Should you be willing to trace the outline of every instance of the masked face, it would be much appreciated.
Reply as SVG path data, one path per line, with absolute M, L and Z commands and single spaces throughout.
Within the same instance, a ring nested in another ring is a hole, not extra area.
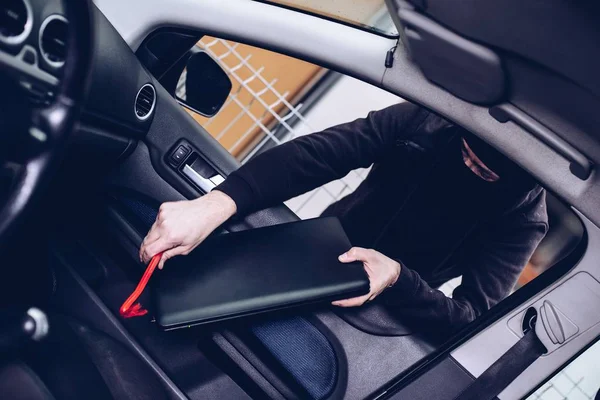
M 466 166 L 474 173 L 479 177 L 484 180 L 488 182 L 494 182 L 499 181 L 500 177 L 483 163 L 472 150 L 469 146 L 466 140 L 462 137 L 461 142 L 462 140 L 461 147 L 463 160 Z

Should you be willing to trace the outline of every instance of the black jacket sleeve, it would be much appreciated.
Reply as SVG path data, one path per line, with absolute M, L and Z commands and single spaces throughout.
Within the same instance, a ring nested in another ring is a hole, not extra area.
M 393 305 L 401 317 L 429 333 L 446 337 L 473 320 L 496 304 L 508 295 L 514 286 L 522 270 L 545 235 L 548 229 L 545 205 L 545 193 L 542 189 L 533 201 L 518 208 L 476 231 L 471 235 L 469 249 L 475 249 L 465 253 L 461 261 L 463 273 L 461 285 L 455 289 L 451 299 L 442 292 L 432 288 L 420 277 L 418 273 L 403 265 L 397 282 L 393 287 L 385 291 L 382 297 L 386 304 Z M 538 216 L 530 219 L 528 215 Z
M 230 175 L 217 189 L 229 195 L 235 202 L 240 215 L 279 204 L 284 201 L 342 177 L 354 169 L 369 166 L 381 159 L 399 137 L 411 134 L 430 112 L 408 102 L 395 105 L 379 111 L 371 112 L 366 118 L 333 127 L 326 130 L 297 138 L 267 151 L 248 162 Z

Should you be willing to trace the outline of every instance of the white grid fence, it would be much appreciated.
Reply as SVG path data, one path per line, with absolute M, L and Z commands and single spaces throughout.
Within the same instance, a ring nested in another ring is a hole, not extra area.
M 593 400 L 600 388 L 600 342 L 597 342 L 568 365 L 560 372 L 531 395 L 527 400 Z
M 232 80 L 240 85 L 230 94 L 224 107 L 232 103 L 239 108 L 238 114 L 219 132 L 210 132 L 217 140 L 222 139 L 239 119 L 249 117 L 253 123 L 227 150 L 233 152 L 259 128 L 263 137 L 241 159 L 242 164 L 247 162 L 269 143 L 277 145 L 299 136 L 299 132 L 314 131 L 301 112 L 303 104 L 294 105 L 288 100 L 289 92 L 280 92 L 277 88 L 277 79 L 269 81 L 263 76 L 266 66 L 252 66 L 251 55 L 243 56 L 237 50 L 239 44 L 220 39 L 214 39 L 208 42 L 201 42 L 197 44 L 222 66 Z M 289 207 L 303 219 L 318 216 L 327 206 L 353 191 L 367 175 L 366 169 L 359 169 L 352 172 L 342 179 L 330 183 L 288 202 Z M 181 77 L 177 88 L 179 96 L 183 98 L 185 89 L 185 76 Z M 251 110 L 255 102 L 261 105 L 262 115 L 255 115 Z M 248 103 L 240 100 L 242 92 L 251 94 L 251 99 Z M 202 125 L 209 131 L 214 117 Z M 242 70 L 250 75 L 244 79 L 241 74 Z M 266 120 L 272 120 L 276 124 L 265 124 Z M 266 101 L 266 97 L 275 98 L 275 101 Z

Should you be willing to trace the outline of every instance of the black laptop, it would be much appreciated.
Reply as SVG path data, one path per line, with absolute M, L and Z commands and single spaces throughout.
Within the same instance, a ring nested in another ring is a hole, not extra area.
M 318 302 L 327 302 L 366 294 L 369 290 L 369 281 L 361 262 L 343 264 L 338 261 L 338 256 L 352 247 L 338 219 L 329 217 L 302 221 L 216 236 L 207 240 L 188 256 L 176 257 L 166 263 L 165 268 L 154 276 L 152 289 L 157 323 L 164 329 L 172 329 L 208 323 L 275 310 Z

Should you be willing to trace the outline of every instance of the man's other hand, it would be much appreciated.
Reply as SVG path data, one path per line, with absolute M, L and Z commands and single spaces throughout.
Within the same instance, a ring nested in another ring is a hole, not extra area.
M 148 263 L 154 255 L 164 252 L 158 266 L 161 270 L 167 260 L 178 255 L 187 255 L 217 228 L 228 219 L 236 213 L 236 203 L 227 195 L 219 191 L 213 191 L 200 198 L 190 201 L 169 202 L 161 205 L 157 218 L 144 240 L 139 251 L 140 262 Z
M 347 252 L 339 256 L 339 261 L 343 263 L 348 263 L 361 260 L 368 275 L 370 283 L 370 290 L 368 294 L 362 296 L 349 299 L 336 301 L 331 304 L 343 307 L 351 307 L 360 306 L 367 302 L 372 300 L 384 291 L 388 287 L 395 284 L 400 274 L 401 266 L 398 262 L 374 250 L 356 247 L 354 247 Z

